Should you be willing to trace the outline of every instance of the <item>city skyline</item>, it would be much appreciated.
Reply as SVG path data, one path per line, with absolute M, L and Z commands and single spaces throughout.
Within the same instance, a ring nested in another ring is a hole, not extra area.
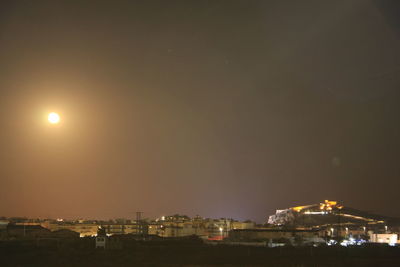
M 318 202 L 322 199 L 335 199 L 358 209 L 400 218 L 400 211 L 393 208 L 400 184 L 398 154 L 400 148 L 399 99 L 400 26 L 398 1 L 342 0 L 332 2 L 310 1 L 155 1 L 80 2 L 43 0 L 34 2 L 10 1 L 3 4 L 0 13 L 0 215 L 9 216 L 80 218 L 112 218 L 134 216 L 134 211 L 142 211 L 149 217 L 176 213 L 214 218 L 221 217 L 262 222 L 277 209 Z M 48 121 L 50 112 L 58 113 L 59 117 L 52 116 L 53 124 Z
M 268 214 L 263 221 L 253 221 L 249 219 L 238 219 L 234 217 L 219 217 L 221 216 L 211 217 L 201 216 L 201 214 L 197 214 L 193 216 L 189 216 L 178 212 L 169 214 L 162 213 L 158 216 L 154 217 L 147 216 L 141 211 L 132 212 L 132 216 L 126 217 L 100 218 L 78 217 L 80 218 L 44 217 L 9 216 L 4 216 L 0 213 L 0 220 L 23 221 L 33 222 L 37 220 L 44 221 L 48 220 L 52 221 L 56 221 L 60 223 L 67 222 L 88 222 L 92 221 L 121 223 L 126 220 L 131 222 L 144 221 L 150 222 L 155 221 L 155 222 L 169 220 L 174 217 L 185 218 L 189 220 L 197 219 L 206 220 L 226 220 L 240 222 L 253 222 L 255 226 L 278 225 L 279 227 L 282 214 L 293 213 L 303 213 L 306 215 L 323 215 L 330 212 L 340 214 L 346 217 L 361 219 L 373 224 L 383 224 L 388 223 L 397 225 L 400 221 L 400 217 L 392 217 L 384 214 L 372 213 L 360 210 L 353 207 L 343 206 L 343 203 L 333 200 L 325 200 L 318 203 L 304 203 L 300 206 L 287 207 L 276 209 L 275 214 Z M 306 211 L 311 209 L 315 209 L 310 214 Z M 341 212 L 335 212 L 338 208 Z M 353 214 L 354 212 L 358 214 L 357 216 Z M 367 217 L 374 217 L 372 219 Z M 351 214 L 346 214 L 347 212 Z

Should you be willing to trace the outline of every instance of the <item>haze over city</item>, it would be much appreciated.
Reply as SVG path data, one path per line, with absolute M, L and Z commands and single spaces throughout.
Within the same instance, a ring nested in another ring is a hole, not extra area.
M 276 209 L 314 203 L 324 199 L 336 199 L 348 206 L 400 218 L 400 211 L 392 208 L 399 189 L 400 111 L 400 82 L 399 1 L 349 0 L 325 1 L 316 0 L 302 1 L 154 1 L 7 1 L 0 9 L 0 215 L 63 218 L 131 218 L 137 210 L 152 218 L 176 213 L 218 218 L 223 217 L 264 222 Z

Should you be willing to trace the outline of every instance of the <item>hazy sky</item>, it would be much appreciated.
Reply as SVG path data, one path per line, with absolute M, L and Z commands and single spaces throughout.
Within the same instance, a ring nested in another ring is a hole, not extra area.
M 134 217 L 134 211 L 143 211 L 146 218 L 175 213 L 263 221 L 277 209 L 295 205 L 317 203 L 325 199 L 335 199 L 347 206 L 399 217 L 400 210 L 396 208 L 400 186 L 400 77 L 400 0 L 284 1 L 280 0 L 142 1 L 1 1 L 0 15 L 0 216 L 96 218 Z M 48 124 L 46 117 L 51 110 L 61 114 L 62 123 L 55 127 Z

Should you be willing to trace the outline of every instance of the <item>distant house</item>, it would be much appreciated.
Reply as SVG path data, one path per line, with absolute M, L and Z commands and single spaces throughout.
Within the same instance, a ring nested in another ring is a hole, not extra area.
M 400 242 L 398 239 L 398 235 L 397 234 L 387 233 L 381 234 L 371 233 L 370 236 L 370 241 L 374 243 L 384 243 L 392 245 L 395 245 Z
M 7 226 L 9 223 L 9 221 L 5 220 L 0 220 L 0 240 L 8 239 L 7 238 Z
M 12 239 L 31 238 L 46 237 L 50 236 L 51 232 L 49 230 L 38 225 L 22 225 L 8 224 L 7 227 L 6 231 L 6 235 L 8 239 Z
M 101 226 L 98 230 L 97 235 L 95 239 L 95 247 L 97 248 L 101 248 L 105 249 L 106 247 L 107 237 L 105 228 L 101 228 Z
M 0 220 L 0 232 L 2 230 L 6 230 L 7 226 L 9 223 L 9 221 L 7 220 Z
M 95 241 L 95 247 L 97 248 L 101 248 L 105 249 L 106 248 L 106 244 L 107 236 L 103 235 L 105 236 L 96 236 Z

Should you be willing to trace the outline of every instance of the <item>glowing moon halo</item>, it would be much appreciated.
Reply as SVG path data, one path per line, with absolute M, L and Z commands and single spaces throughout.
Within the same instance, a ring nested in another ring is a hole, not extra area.
M 55 124 L 59 123 L 60 119 L 60 117 L 57 113 L 53 112 L 52 112 L 48 115 L 48 119 L 49 123 L 54 124 Z

